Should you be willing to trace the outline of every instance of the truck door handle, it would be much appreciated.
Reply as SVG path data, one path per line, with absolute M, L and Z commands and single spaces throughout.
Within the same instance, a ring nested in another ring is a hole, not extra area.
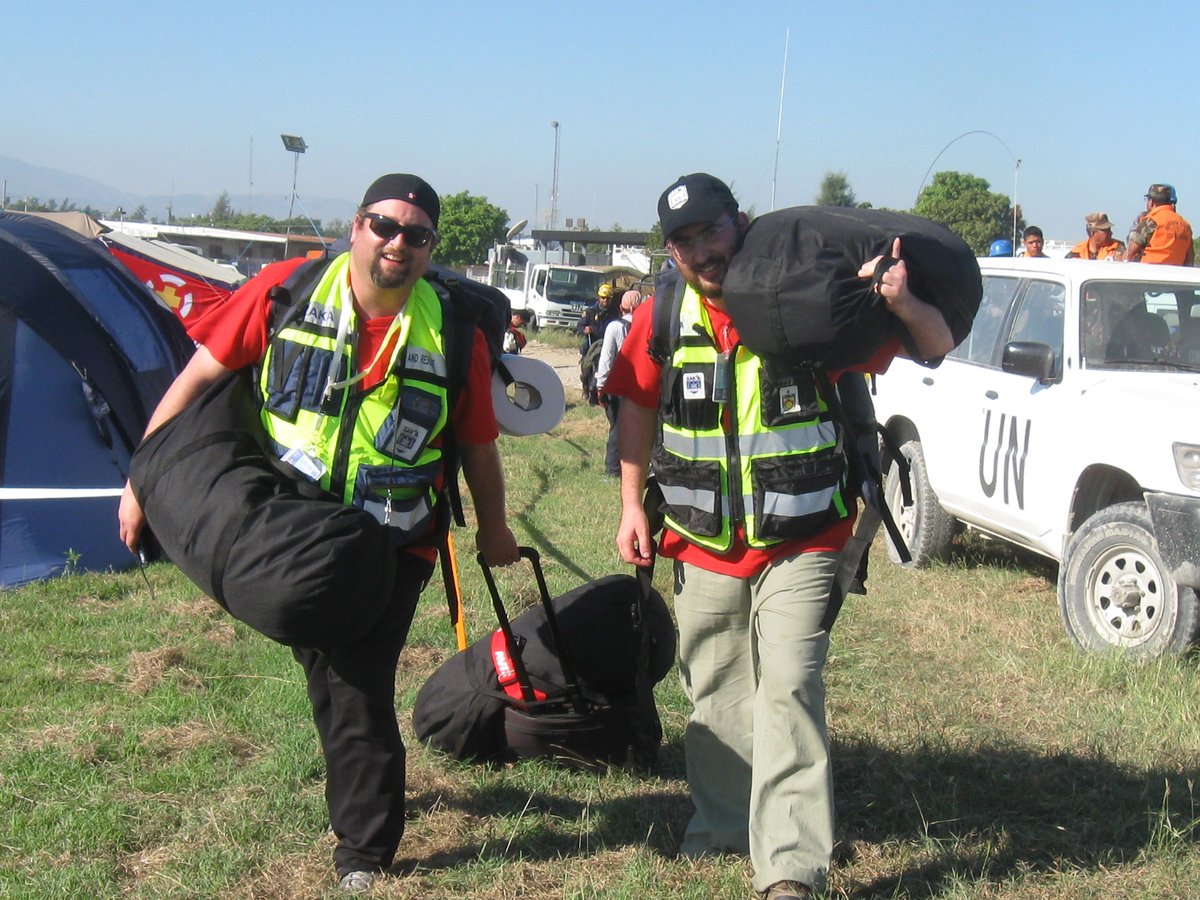
M 990 400 L 998 400 L 998 392 L 994 390 L 987 390 L 985 393 L 985 397 Z

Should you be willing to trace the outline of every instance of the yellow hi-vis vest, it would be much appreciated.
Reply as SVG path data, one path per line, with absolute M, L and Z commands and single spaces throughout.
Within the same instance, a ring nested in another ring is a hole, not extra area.
M 318 483 L 348 504 L 366 510 L 392 529 L 393 542 L 400 545 L 424 536 L 432 525 L 437 483 L 442 471 L 443 451 L 429 444 L 444 430 L 449 414 L 448 381 L 442 303 L 430 284 L 419 279 L 395 324 L 399 334 L 386 378 L 365 392 L 346 384 L 360 368 L 354 336 L 356 319 L 348 285 L 348 253 L 332 261 L 303 305 L 288 316 L 273 337 L 260 368 L 259 387 L 263 401 L 262 420 L 279 456 L 295 449 L 324 468 Z M 341 359 L 334 360 L 339 322 L 348 313 L 348 327 Z
M 845 499 L 847 470 L 841 430 L 819 391 L 813 369 L 761 359 L 739 344 L 730 355 L 719 354 L 702 300 L 690 286 L 681 299 L 678 335 L 672 338 L 673 352 L 663 371 L 660 407 L 661 441 L 652 454 L 652 470 L 662 493 L 666 526 L 692 542 L 720 553 L 731 548 L 736 525 L 742 524 L 749 547 L 764 548 L 783 541 L 811 537 L 849 514 Z M 721 420 L 728 413 L 728 431 Z M 727 384 L 727 397 L 720 394 Z

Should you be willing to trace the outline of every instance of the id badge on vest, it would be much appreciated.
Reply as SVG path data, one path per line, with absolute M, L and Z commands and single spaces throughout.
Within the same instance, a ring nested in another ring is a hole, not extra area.
M 294 468 L 302 475 L 316 484 L 328 471 L 326 466 L 321 460 L 299 447 L 293 447 L 281 454 L 281 460 Z
M 724 351 L 718 355 L 714 371 L 711 399 L 714 403 L 724 404 L 729 402 L 732 377 L 733 357 L 733 351 Z

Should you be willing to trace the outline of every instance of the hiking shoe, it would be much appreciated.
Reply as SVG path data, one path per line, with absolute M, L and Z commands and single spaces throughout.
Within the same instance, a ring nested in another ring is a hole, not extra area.
M 799 882 L 791 881 L 779 881 L 768 887 L 766 891 L 760 892 L 759 897 L 763 900 L 809 900 L 813 895 L 809 887 Z
M 351 893 L 360 893 L 369 889 L 378 877 L 378 873 L 364 870 L 356 870 L 343 875 L 339 882 L 339 889 L 344 892 Z

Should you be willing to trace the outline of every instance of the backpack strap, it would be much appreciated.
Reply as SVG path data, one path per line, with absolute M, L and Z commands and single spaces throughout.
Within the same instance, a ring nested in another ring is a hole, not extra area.
M 651 333 L 647 350 L 652 359 L 661 366 L 665 366 L 673 355 L 678 342 L 679 320 L 683 294 L 680 275 L 677 269 L 672 268 L 660 274 L 656 282 L 654 302 L 652 312 Z
M 865 593 L 867 552 L 880 525 L 884 526 L 903 561 L 910 559 L 906 543 L 885 501 L 876 435 L 884 431 L 875 420 L 873 403 L 864 377 L 854 372 L 846 372 L 835 387 L 825 371 L 815 369 L 814 376 L 833 417 L 843 431 L 851 480 L 858 485 L 865 506 L 853 534 L 840 554 L 826 611 L 820 626 L 827 631 L 831 630 L 848 593 Z M 909 495 L 904 481 L 905 497 Z
M 284 281 L 268 290 L 267 297 L 272 303 L 270 322 L 270 334 L 274 335 L 298 316 L 302 314 L 310 297 L 333 259 L 331 255 L 326 255 L 307 260 L 295 268 Z

